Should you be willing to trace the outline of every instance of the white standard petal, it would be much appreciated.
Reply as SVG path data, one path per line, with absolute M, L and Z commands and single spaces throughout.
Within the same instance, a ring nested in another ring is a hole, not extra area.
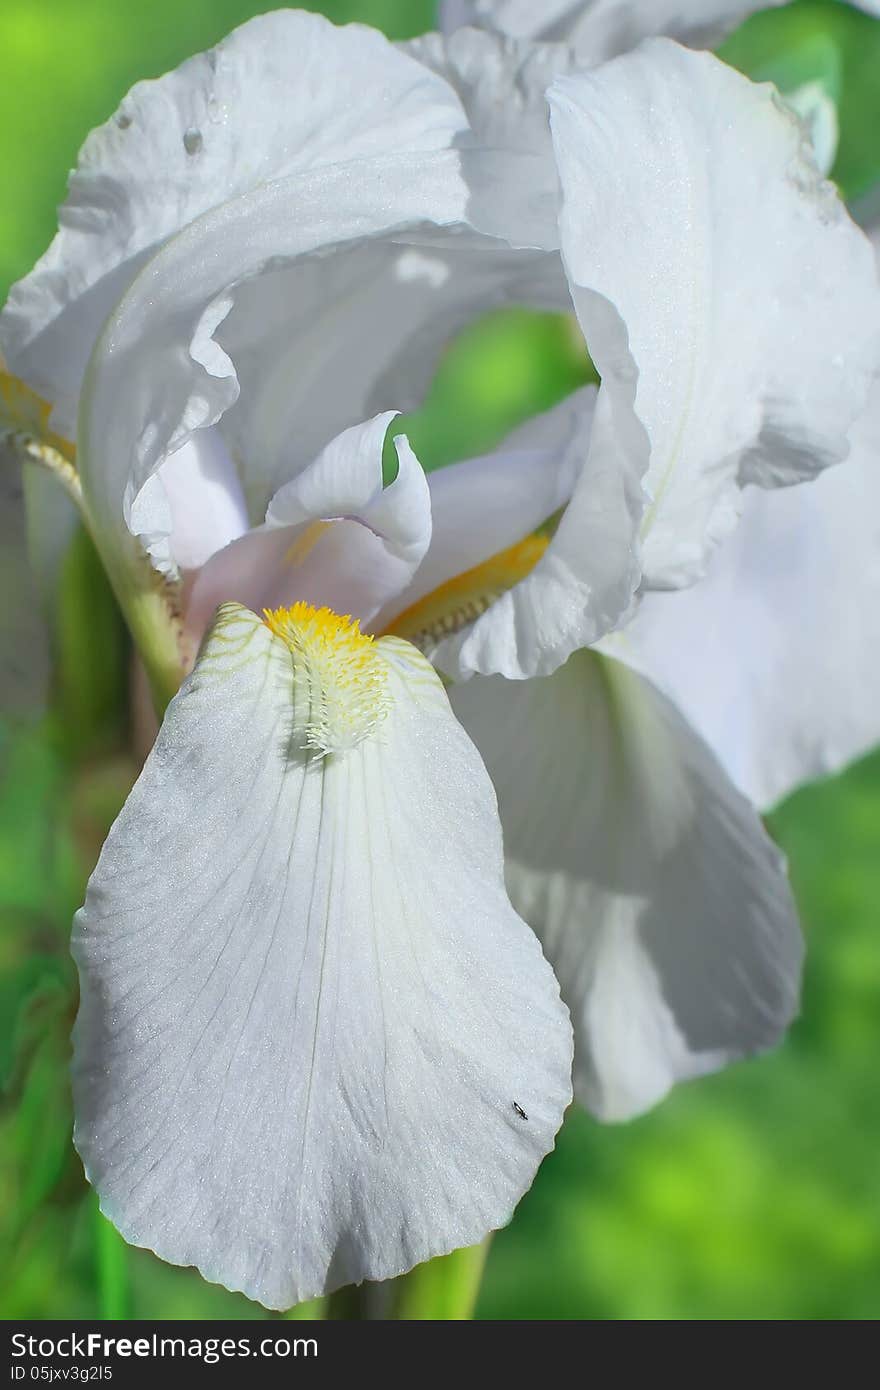
M 784 4 L 787 0 L 696 0 L 440 0 L 439 23 L 447 34 L 462 25 L 477 25 L 516 37 L 563 41 L 573 45 L 581 62 L 594 64 L 625 53 L 645 37 L 665 35 L 697 47 L 711 47 L 752 12 Z
M 735 525 L 743 480 L 768 486 L 795 481 L 846 455 L 846 431 L 864 406 L 880 343 L 880 289 L 870 247 L 830 187 L 818 175 L 802 127 L 769 86 L 756 86 L 709 55 L 693 53 L 666 40 L 649 40 L 639 50 L 587 74 L 558 80 L 550 90 L 551 120 L 563 188 L 562 247 L 581 324 L 606 390 L 619 384 L 619 429 L 634 411 L 651 443 L 642 557 L 647 585 L 673 588 L 700 576 L 711 545 Z
M 83 997 L 75 1034 L 76 1142 L 106 1213 L 128 1239 L 278 1309 L 349 1282 L 390 1277 L 433 1255 L 475 1242 L 507 1220 L 552 1142 L 570 1096 L 571 1035 L 568 1017 L 537 941 L 509 904 L 503 887 L 501 839 L 492 787 L 475 749 L 453 718 L 439 680 L 413 648 L 393 638 L 372 644 L 335 615 L 308 610 L 273 615 L 274 630 L 233 604 L 222 611 L 193 673 L 170 706 L 159 740 L 102 853 L 74 932 Z
M 455 580 L 453 592 L 471 593 L 479 608 L 497 595 L 481 586 L 485 561 L 502 573 L 503 554 L 533 534 L 570 501 L 583 451 L 575 446 L 589 436 L 596 392 L 590 385 L 512 431 L 492 453 L 462 461 L 431 472 L 428 480 L 432 521 L 431 543 L 408 588 L 377 618 L 377 628 L 393 621 L 396 632 L 433 650 L 430 612 L 443 611 L 451 623 L 457 615 L 435 590 Z M 417 605 L 404 626 L 399 625 L 401 610 Z M 512 570 L 504 589 L 520 577 Z M 430 607 L 420 602 L 428 595 Z
M 453 707 L 481 751 L 498 792 L 512 900 L 538 933 L 559 980 L 575 1026 L 575 1094 L 605 1120 L 627 1119 L 658 1101 L 676 1081 L 704 1073 L 776 1043 L 796 1011 L 803 945 L 781 857 L 764 832 L 757 814 L 730 782 L 708 748 L 667 699 L 639 675 L 596 653 L 583 652 L 549 679 L 513 683 L 494 678 L 468 682 L 452 690 Z
M 410 582 L 428 548 L 432 529 L 430 495 L 426 476 L 405 435 L 395 435 L 393 442 L 397 456 L 398 474 L 386 488 L 382 481 L 382 440 L 394 413 L 386 413 L 367 425 L 346 431 L 335 444 L 343 443 L 351 436 L 372 431 L 373 459 L 365 456 L 364 463 L 372 462 L 373 470 L 368 491 L 361 482 L 353 488 L 340 477 L 331 482 L 316 476 L 335 446 L 328 446 L 316 464 L 277 493 L 267 515 L 267 525 L 274 530 L 291 526 L 286 519 L 318 514 L 327 525 L 296 569 L 296 574 L 282 580 L 276 592 L 281 603 L 300 597 L 342 609 L 371 624 L 377 612 Z M 367 468 L 360 469 L 362 479 L 368 476 Z
M 199 569 L 217 552 L 248 531 L 248 516 L 244 493 L 233 461 L 218 430 L 207 426 L 195 432 L 167 459 L 139 493 L 132 506 L 132 528 L 142 539 L 155 567 L 168 574 Z
M 343 432 L 322 451 L 318 458 L 274 495 L 265 523 L 215 555 L 198 576 L 187 608 L 188 629 L 199 636 L 220 602 L 233 599 L 255 610 L 304 601 L 354 616 L 366 623 L 410 582 L 428 548 L 431 537 L 431 504 L 427 479 L 405 436 L 395 437 L 399 474 L 387 487 L 383 487 L 383 444 L 395 412 L 388 412 Z
M 451 678 L 465 678 L 477 672 L 516 679 L 552 672 L 575 650 L 613 629 L 628 614 L 638 582 L 637 535 L 642 500 L 634 449 L 627 457 L 612 428 L 612 394 L 586 387 L 513 434 L 494 457 L 468 461 L 449 469 L 449 482 L 431 479 L 432 497 L 436 496 L 435 540 L 425 560 L 426 579 L 439 586 L 422 597 L 425 586 L 421 570 L 405 596 L 410 605 L 390 619 L 389 629 L 415 642 Z M 503 493 L 503 501 L 493 505 L 481 532 L 479 519 L 486 489 L 494 483 Z M 461 536 L 452 535 L 456 514 L 462 516 Z M 540 535 L 526 534 L 545 520 L 549 524 Z M 474 567 L 457 574 L 454 566 L 469 563 Z M 497 552 L 496 541 L 509 547 Z
M 557 183 L 550 138 L 546 91 L 555 77 L 577 71 L 582 65 L 572 48 L 564 43 L 535 42 L 530 38 L 518 39 L 472 27 L 443 33 L 426 34 L 401 46 L 409 53 L 446 80 L 458 94 L 468 118 L 469 132 L 466 138 L 485 148 L 525 151 L 545 156 L 545 166 L 538 172 L 545 188 L 555 190 Z
M 405 229 L 395 225 L 395 204 L 385 204 L 386 231 L 364 221 L 364 236 L 336 246 L 332 254 L 268 268 L 260 277 L 236 284 L 232 309 L 217 329 L 216 340 L 234 363 L 241 391 L 222 423 L 232 452 L 243 459 L 252 514 L 261 513 L 270 497 L 342 429 L 370 415 L 392 409 L 412 411 L 421 405 L 444 348 L 466 325 L 486 313 L 509 304 L 570 312 L 571 300 L 557 249 L 556 178 L 552 159 L 527 152 L 512 158 L 493 149 L 485 155 L 471 149 L 458 167 L 471 183 L 461 209 L 463 225 L 498 232 L 498 241 L 475 241 L 462 226 L 453 236 L 438 227 L 444 220 L 443 201 L 425 215 L 426 226 Z M 421 176 L 416 166 L 406 198 L 411 202 Z M 366 167 L 363 177 L 380 186 L 384 175 Z M 327 247 L 338 240 L 328 214 Z
M 276 490 L 313 460 L 325 443 L 364 415 L 352 412 L 371 387 L 370 363 L 374 369 L 394 337 L 394 353 L 402 351 L 398 318 L 390 316 L 394 332 L 386 334 L 380 305 L 374 305 L 376 320 L 364 319 L 357 293 L 353 315 L 367 370 L 351 382 L 329 354 L 314 414 L 293 388 L 299 374 L 294 358 L 283 359 L 286 393 L 302 403 L 292 416 L 268 408 L 255 383 L 260 363 L 271 376 L 275 343 L 248 292 L 258 285 L 275 291 L 276 299 L 288 306 L 304 274 L 309 285 L 316 266 L 325 268 L 327 290 L 338 312 L 326 326 L 338 344 L 347 342 L 349 305 L 333 298 L 339 288 L 333 269 L 370 271 L 356 258 L 376 252 L 399 258 L 407 241 L 432 241 L 485 259 L 490 283 L 496 258 L 508 267 L 547 257 L 530 249 L 517 252 L 495 235 L 491 182 L 507 165 L 501 156 L 485 160 L 472 152 L 443 151 L 431 154 L 368 159 L 270 182 L 194 221 L 155 256 L 110 317 L 90 361 L 79 417 L 80 466 L 92 523 L 109 567 L 130 566 L 128 529 L 139 535 L 137 498 L 152 476 L 194 431 L 226 420 L 240 394 L 255 428 L 233 449 L 253 515 L 259 516 Z M 533 247 L 544 226 L 546 209 L 532 217 L 526 177 L 518 233 Z M 471 219 L 477 215 L 489 230 L 479 235 Z M 517 169 L 531 157 L 510 157 Z M 117 573 L 117 587 L 124 593 L 127 581 Z M 303 452 L 309 439 L 316 445 L 310 455 Z
M 457 98 L 447 84 L 392 46 L 380 33 L 358 24 L 338 29 L 319 15 L 281 10 L 249 20 L 214 48 L 159 79 L 136 84 L 111 120 L 90 135 L 80 154 L 54 242 L 31 274 L 13 289 L 0 321 L 0 340 L 12 369 L 62 408 L 64 424 L 70 427 L 83 370 L 104 320 L 152 253 L 197 216 L 266 182 L 298 172 L 393 151 L 400 153 L 446 148 L 467 124 Z
M 809 484 L 770 492 L 750 488 L 738 532 L 717 551 L 705 580 L 685 591 L 647 594 L 631 623 L 609 641 L 608 650 L 654 679 L 670 695 L 711 746 L 735 783 L 761 807 L 770 806 L 802 783 L 836 770 L 880 742 L 880 387 L 875 387 L 870 409 L 853 430 L 851 456 Z

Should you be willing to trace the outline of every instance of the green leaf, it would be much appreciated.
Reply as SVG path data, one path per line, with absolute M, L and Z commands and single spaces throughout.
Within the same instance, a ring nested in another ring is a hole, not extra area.
M 66 554 L 61 570 L 54 628 L 56 655 L 56 708 L 65 733 L 64 747 L 77 758 L 118 743 L 127 723 L 127 671 L 129 647 L 124 624 L 102 565 L 93 544 L 83 527 L 78 528 Z
M 33 956 L 21 962 L 17 969 L 0 974 L 0 1088 L 5 1105 L 19 1100 L 25 1087 L 29 1067 L 46 1035 L 56 1028 L 66 1031 L 72 1017 L 76 994 L 72 968 L 57 958 Z

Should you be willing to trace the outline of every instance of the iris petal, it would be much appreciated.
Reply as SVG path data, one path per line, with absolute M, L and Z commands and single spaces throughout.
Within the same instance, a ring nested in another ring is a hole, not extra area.
M 390 1277 L 436 1254 L 477 1241 L 508 1218 L 552 1143 L 570 1096 L 571 1032 L 555 979 L 533 934 L 511 908 L 503 887 L 501 838 L 492 788 L 475 749 L 453 718 L 439 678 L 408 643 L 343 635 L 346 652 L 332 645 L 340 620 L 318 614 L 293 645 L 245 609 L 224 607 L 192 674 L 170 706 L 157 744 L 105 846 L 74 929 L 83 998 L 75 1035 L 76 1142 L 105 1211 L 128 1239 L 278 1309 L 349 1282 Z M 331 742 L 346 709 L 361 732 L 343 751 L 324 753 L 307 733 L 324 709 Z M 383 701 L 382 717 L 368 728 L 372 697 Z

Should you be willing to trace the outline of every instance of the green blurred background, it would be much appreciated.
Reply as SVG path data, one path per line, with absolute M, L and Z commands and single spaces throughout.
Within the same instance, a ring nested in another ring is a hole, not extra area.
M 485 1318 L 764 1319 L 872 1319 L 880 1314 L 880 938 L 880 755 L 832 781 L 800 792 L 771 817 L 771 828 L 788 854 L 810 946 L 803 1016 L 778 1054 L 678 1090 L 657 1112 L 628 1126 L 604 1129 L 574 1112 L 511 1225 L 493 1242 L 478 1311 Z M 127 746 L 127 645 L 121 624 L 87 540 L 80 535 L 64 558 L 55 610 L 56 673 L 52 716 L 28 730 L 0 725 L 0 1177 L 0 1316 L 7 1318 L 258 1318 L 263 1310 L 125 1244 L 98 1214 L 69 1141 L 68 1035 L 75 1008 L 75 976 L 67 954 L 68 927 L 98 849 L 136 770 Z M 0 24 L 0 301 L 50 240 L 68 169 L 87 130 L 107 117 L 134 80 L 167 70 L 266 6 L 235 0 L 158 0 L 140 7 L 117 0 L 2 0 Z M 513 422 L 561 397 L 590 372 L 565 321 L 514 311 L 479 324 L 449 353 L 425 409 L 409 423 L 415 445 L 429 467 L 488 446 Z M 834 175 L 848 199 L 864 199 L 880 175 L 880 25 L 844 4 L 801 2 L 755 18 L 726 43 L 723 55 L 754 77 L 775 79 L 785 90 L 818 79 L 840 105 L 841 145 Z M 339 22 L 358 18 L 402 38 L 432 27 L 432 0 L 329 0 L 318 8 Z

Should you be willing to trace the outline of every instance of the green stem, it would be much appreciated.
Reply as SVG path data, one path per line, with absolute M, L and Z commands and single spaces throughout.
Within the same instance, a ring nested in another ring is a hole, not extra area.
M 130 1315 L 130 1303 L 127 1264 L 127 1245 L 108 1220 L 101 1214 L 95 1198 L 93 1200 L 95 1243 L 99 1308 L 99 1315 L 102 1320 L 126 1320 Z
M 178 636 L 165 596 L 157 589 L 140 591 L 124 597 L 117 588 L 129 627 L 146 669 L 157 715 L 160 722 L 171 699 L 177 692 L 185 672 Z
M 471 1320 L 476 1304 L 489 1245 L 489 1237 L 481 1245 L 458 1250 L 420 1265 L 391 1283 L 391 1310 L 389 1316 L 396 1320 Z

